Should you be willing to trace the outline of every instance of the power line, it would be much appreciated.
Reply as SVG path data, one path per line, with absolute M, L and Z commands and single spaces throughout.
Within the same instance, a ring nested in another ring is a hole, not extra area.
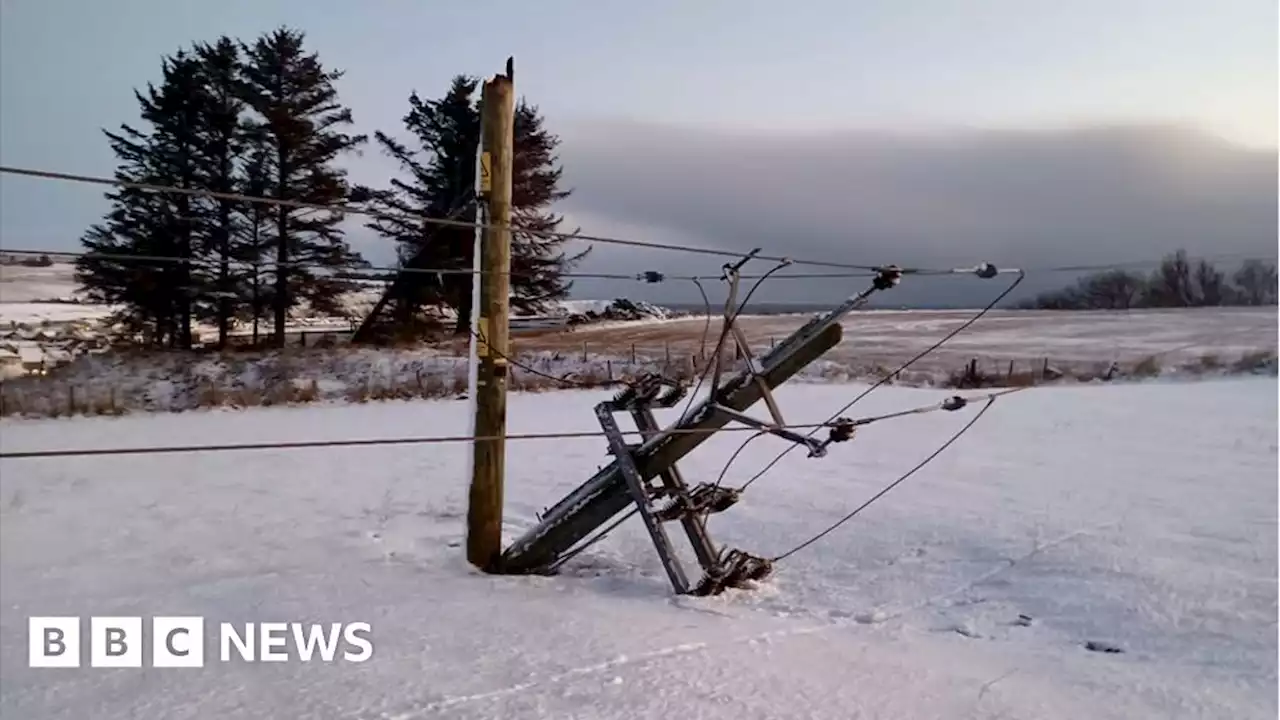
M 579 432 L 533 433 L 515 433 L 502 436 L 486 436 L 466 435 L 298 441 L 196 445 L 150 446 L 127 448 L 109 448 L 0 452 L 0 459 L 20 459 L 65 457 L 127 455 L 291 449 L 430 444 L 444 444 L 504 439 L 511 440 L 544 440 L 604 437 L 603 431 L 583 431 Z M 718 430 L 701 429 L 679 430 L 670 431 L 677 434 L 696 432 L 717 432 Z M 622 431 L 626 434 L 635 435 L 640 431 Z
M 1112 270 L 1137 269 L 1156 267 L 1160 266 L 1166 258 L 1162 258 L 1154 260 L 1137 260 L 1088 265 L 1067 265 L 1025 268 L 1027 273 L 1043 274 L 1048 273 L 1100 272 Z M 1199 260 L 1214 261 L 1233 259 L 1250 259 L 1259 257 L 1257 253 L 1232 252 L 1230 253 L 1216 253 L 1209 255 L 1197 256 L 1191 259 Z
M 478 270 L 471 268 L 420 268 L 409 265 L 393 266 L 359 265 L 336 266 L 304 261 L 253 261 L 229 258 L 227 266 L 255 269 L 261 272 L 272 272 L 276 267 L 330 270 L 339 273 L 369 273 L 447 275 L 474 275 L 497 274 L 494 270 Z M 62 251 L 20 248 L 0 248 L 0 253 L 19 256 L 67 259 L 90 258 L 113 262 L 164 263 L 203 265 L 216 268 L 223 263 L 222 259 L 126 253 L 105 253 L 94 251 Z M 999 273 L 1023 272 L 1029 275 L 1102 272 L 1117 270 L 1153 268 L 1162 265 L 1164 258 L 1105 264 L 1032 267 L 1020 270 L 1004 268 Z M 712 275 L 672 275 L 656 271 L 644 271 L 632 274 L 616 273 L 590 273 L 567 271 L 560 275 L 566 278 L 635 281 L 653 284 L 668 281 L 698 281 L 714 279 Z M 772 270 L 763 274 L 739 274 L 741 280 L 806 280 L 874 278 L 877 273 L 869 270 L 841 272 L 781 273 L 775 275 Z M 1254 259 L 1257 253 L 1217 253 L 1196 258 L 1208 261 Z M 913 274 L 924 277 L 936 277 L 971 272 L 971 267 L 942 270 L 916 270 Z M 516 276 L 534 273 L 511 270 L 504 274 Z
M 184 453 L 211 451 L 237 451 L 398 445 L 427 444 L 444 444 L 502 439 L 515 440 L 540 440 L 608 437 L 602 430 L 590 431 L 538 433 L 514 433 L 501 436 L 487 436 L 467 435 L 293 441 L 196 445 L 150 446 L 127 448 L 99 448 L 0 452 L 0 459 L 28 459 L 39 458 Z M 662 432 L 669 435 L 708 434 L 725 431 L 756 431 L 752 426 L 729 426 L 721 428 L 672 428 Z M 906 413 L 901 411 L 862 418 L 854 422 L 860 426 L 904 416 L 940 409 L 936 406 L 925 406 Z M 813 423 L 781 425 L 782 429 L 817 429 L 830 426 L 829 422 L 820 424 Z M 645 435 L 638 430 L 623 430 L 624 435 Z
M 897 375 L 908 369 L 917 362 L 935 351 L 982 318 L 1015 289 L 1027 276 L 1021 271 L 1015 280 L 976 314 L 948 333 L 932 345 L 903 363 L 899 367 L 883 376 L 826 420 L 828 424 L 833 422 L 863 399 Z M 798 446 L 793 444 L 788 446 L 763 468 L 748 480 L 739 490 L 744 490 L 764 475 L 787 455 Z M 809 434 L 811 437 L 818 428 L 813 428 Z
M 790 549 L 774 557 L 769 561 L 775 563 L 787 558 L 819 541 L 855 517 L 864 510 L 931 462 L 973 427 L 995 402 L 999 395 L 991 395 L 986 404 L 959 430 L 927 457 L 907 472 L 883 488 L 869 499 L 825 529 L 810 538 Z M 1015 391 L 1025 389 L 1018 387 Z
M 229 260 L 225 263 L 231 267 L 255 269 L 268 274 L 276 268 L 333 270 L 336 274 L 379 273 L 396 273 L 438 275 L 477 275 L 485 272 L 462 268 L 420 268 L 409 266 L 396 266 L 350 265 L 343 267 L 303 261 L 272 261 L 256 262 L 241 260 Z M 129 263 L 149 263 L 207 265 L 216 268 L 224 262 L 219 259 L 189 258 L 175 256 L 120 253 L 116 254 L 91 251 L 53 251 L 18 249 L 0 249 L 3 253 L 26 256 L 47 256 L 51 258 L 74 259 L 85 258 L 110 262 Z M 582 273 L 566 272 L 561 276 L 582 279 L 645 280 L 642 276 L 612 273 Z M 531 274 L 512 270 L 509 275 Z M 389 280 L 392 278 L 372 278 Z
M 323 210 L 393 220 L 405 219 L 393 214 L 360 206 L 340 203 L 328 204 L 313 203 L 283 198 L 273 198 L 192 188 L 183 188 L 109 178 L 9 166 L 0 166 L 0 173 L 137 190 L 147 192 L 168 193 L 245 203 L 261 203 L 302 209 Z M 550 239 L 573 240 L 648 249 L 675 251 L 721 257 L 741 258 L 741 252 L 624 239 L 613 237 L 543 230 L 516 225 L 505 226 L 496 224 L 415 215 L 416 220 L 424 223 L 447 227 L 507 230 Z M 807 266 L 835 268 L 848 270 L 879 271 L 883 266 L 865 265 L 773 256 L 755 255 L 757 259 Z M 935 270 L 930 273 L 968 272 L 966 268 L 951 270 Z M 922 269 L 908 268 L 903 273 L 920 273 Z
M 0 165 L 0 173 L 160 193 L 169 193 L 246 203 L 260 203 L 303 209 L 324 210 L 391 220 L 405 220 L 400 215 L 344 203 L 324 204 L 195 188 L 184 188 L 148 183 L 141 183 L 110 178 Z M 675 251 L 719 257 L 740 258 L 742 253 L 736 251 L 693 247 L 605 236 L 544 230 L 511 224 L 507 230 L 550 239 L 574 240 L 640 248 Z M 1138 261 L 1092 265 L 1068 265 L 1032 268 L 990 268 L 996 274 L 1027 272 L 1045 273 L 1098 271 L 1158 265 L 1160 261 Z M 888 267 L 884 265 L 866 265 L 756 254 L 757 259 L 802 266 L 821 267 L 869 272 L 877 272 Z M 418 221 L 443 227 L 502 229 L 501 225 L 422 215 L 413 217 Z M 970 274 L 979 268 L 940 268 L 907 267 L 899 269 L 904 274 L 927 275 Z M 825 274 L 796 274 L 778 275 L 775 279 L 806 279 L 860 277 L 843 273 Z M 1246 253 L 1225 253 L 1204 258 L 1247 258 L 1255 255 Z M 475 272 L 454 270 L 450 272 Z
M 274 260 L 258 262 L 230 258 L 226 264 L 232 267 L 242 267 L 269 273 L 278 267 L 302 269 L 323 269 L 345 274 L 368 273 L 447 275 L 474 275 L 497 274 L 495 270 L 477 270 L 473 268 L 424 268 L 409 266 L 350 265 L 338 267 L 306 261 L 286 261 L 282 263 Z M 60 251 L 0 248 L 0 253 L 22 256 L 55 258 L 72 260 L 84 258 L 113 262 L 161 263 L 206 265 L 216 269 L 223 261 L 219 259 L 124 253 L 105 253 L 94 251 Z M 644 271 L 632 274 L 612 273 L 587 273 L 568 271 L 559 275 L 574 279 L 597 279 L 659 283 L 669 281 L 700 281 L 712 278 L 709 276 L 685 275 L 671 275 L 655 271 Z M 842 273 L 795 273 L 780 275 L 741 275 L 740 278 L 761 280 L 765 278 L 801 280 L 822 279 L 846 279 L 874 277 L 876 273 L 868 271 Z M 513 270 L 503 273 L 511 276 L 530 275 L 534 273 Z M 375 279 L 392 280 L 388 277 Z

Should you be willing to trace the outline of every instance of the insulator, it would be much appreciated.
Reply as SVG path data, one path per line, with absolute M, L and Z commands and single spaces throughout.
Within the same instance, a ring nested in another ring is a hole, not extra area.
M 843 442 L 852 438 L 855 430 L 854 422 L 850 419 L 841 417 L 834 421 L 830 428 L 828 442 L 832 443 Z
M 873 287 L 877 290 L 886 290 L 895 286 L 900 282 L 902 273 L 901 269 L 896 266 L 888 266 L 880 269 L 876 277 L 873 281 Z

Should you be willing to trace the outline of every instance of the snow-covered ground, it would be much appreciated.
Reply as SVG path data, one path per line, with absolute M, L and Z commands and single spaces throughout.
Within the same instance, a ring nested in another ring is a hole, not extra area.
M 1206 382 L 1036 388 L 1004 398 L 956 445 L 849 525 L 785 562 L 760 589 L 704 599 L 674 599 L 637 519 L 574 561 L 559 578 L 489 577 L 470 571 L 461 555 L 468 447 L 460 444 L 46 459 L 0 459 L 0 718 L 147 718 L 834 718 L 1125 718 L 1275 718 L 1277 713 L 1277 381 L 1271 377 Z M 27 669 L 28 615 L 204 615 L 207 621 L 371 622 L 376 652 L 363 664 L 211 662 L 201 669 Z M 873 424 L 820 461 L 793 453 L 710 526 L 715 539 L 756 553 L 775 554 L 807 538 L 916 464 L 964 423 L 973 409 Z M 5 452 L 40 449 L 459 434 L 466 427 L 465 402 L 416 402 L 0 423 L 0 446 Z M 506 515 L 511 536 L 607 460 L 601 439 L 508 442 Z M 605 393 L 560 392 L 510 398 L 510 432 L 594 431 L 591 408 Z M 821 421 L 861 388 L 849 385 L 791 385 L 778 394 L 792 422 Z M 712 480 L 745 433 L 716 435 L 681 465 L 689 479 Z M 936 402 L 942 391 L 886 387 L 863 402 L 857 415 Z M 748 445 L 726 480 L 741 483 L 782 446 L 772 437 Z M 1115 645 L 1118 655 L 1087 651 L 1089 641 Z
M 60 263 L 45 267 L 0 264 L 0 351 L 6 358 L 18 354 L 36 359 L 0 366 L 0 379 L 21 376 L 43 360 L 46 367 L 60 366 L 65 360 L 105 348 L 110 334 L 106 321 L 120 309 L 113 306 L 83 302 L 72 264 Z M 541 316 L 516 316 L 511 319 L 512 333 L 564 328 L 572 322 L 608 327 L 664 322 L 673 315 L 669 310 L 645 303 L 622 300 L 577 300 L 554 304 Z M 379 281 L 365 281 L 341 299 L 338 316 L 315 313 L 304 305 L 292 310 L 285 330 L 288 345 L 313 345 L 322 339 L 342 344 L 377 303 L 383 286 Z M 204 342 L 213 342 L 219 333 L 215 325 L 197 324 L 195 331 Z M 254 333 L 251 322 L 235 322 L 230 335 L 247 339 Z M 262 320 L 262 332 L 270 332 L 270 320 Z M 452 314 L 444 311 L 440 317 L 451 323 Z
M 25 324 L 60 323 L 101 320 L 111 315 L 112 307 L 101 305 L 67 303 L 36 302 L 5 302 L 0 305 L 0 323 L 4 324 L 15 323 L 21 325 Z
M 1038 366 L 1046 360 L 1058 368 L 1078 370 L 1112 362 L 1131 363 L 1154 357 L 1166 367 L 1195 362 L 1210 355 L 1228 363 L 1244 354 L 1277 348 L 1277 309 L 1273 306 L 1117 311 L 992 311 L 915 366 L 947 375 L 975 357 L 1000 368 L 1012 360 L 1020 370 Z M 974 310 L 877 310 L 852 313 L 844 321 L 844 339 L 826 358 L 849 366 L 877 364 L 890 367 L 920 352 L 974 317 Z M 547 336 L 525 343 L 526 348 L 541 350 L 572 350 L 588 343 L 595 352 L 623 353 L 633 344 L 645 354 L 660 355 L 666 350 L 681 356 L 699 351 L 706 326 L 704 318 L 688 317 L 643 326 L 615 328 L 599 327 L 584 328 L 577 335 Z M 805 323 L 812 315 L 741 316 L 738 323 L 754 347 L 768 348 Z M 711 326 L 713 344 L 721 322 L 716 319 Z
M 74 276 L 74 266 L 68 263 L 56 263 L 48 266 L 38 267 L 20 265 L 0 264 L 0 303 L 24 303 L 74 300 L 78 285 Z

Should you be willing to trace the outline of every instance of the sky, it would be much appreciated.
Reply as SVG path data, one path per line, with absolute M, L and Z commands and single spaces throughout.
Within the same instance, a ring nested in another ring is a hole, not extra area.
M 517 92 L 539 107 L 561 140 L 566 184 L 576 191 L 562 206 L 570 226 L 594 234 L 857 263 L 1047 265 L 1121 262 L 1156 257 L 1183 245 L 1195 253 L 1276 254 L 1277 6 L 1264 0 L 1081 0 L 764 1 L 543 2 L 429 3 L 416 1 L 230 0 L 218 2 L 0 0 L 0 159 L 5 165 L 109 176 L 114 161 L 99 129 L 137 120 L 133 89 L 157 78 L 161 56 L 222 34 L 248 39 L 282 24 L 301 29 L 324 62 L 347 73 L 338 86 L 361 132 L 396 131 L 410 91 L 438 96 L 454 74 L 489 75 L 515 56 Z M 0 247 L 75 249 L 80 233 L 105 210 L 100 188 L 0 176 Z M 714 273 L 720 260 L 597 246 L 582 271 Z M 965 302 L 991 290 L 977 280 L 902 289 L 903 302 Z M 823 301 L 856 289 L 827 281 L 761 288 L 764 300 Z M 693 290 L 583 281 L 579 294 L 691 299 Z M 355 181 L 384 186 L 395 166 L 372 148 L 345 161 Z M 388 243 L 356 230 L 350 241 L 375 262 L 393 259 Z M 1061 277 L 1035 277 L 1028 290 L 1062 283 Z

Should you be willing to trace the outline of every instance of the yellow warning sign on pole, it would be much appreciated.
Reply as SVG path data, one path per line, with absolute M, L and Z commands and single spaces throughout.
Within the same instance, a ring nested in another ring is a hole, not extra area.
M 491 154 L 487 151 L 482 151 L 480 159 L 480 191 L 483 195 L 489 193 L 491 189 Z

